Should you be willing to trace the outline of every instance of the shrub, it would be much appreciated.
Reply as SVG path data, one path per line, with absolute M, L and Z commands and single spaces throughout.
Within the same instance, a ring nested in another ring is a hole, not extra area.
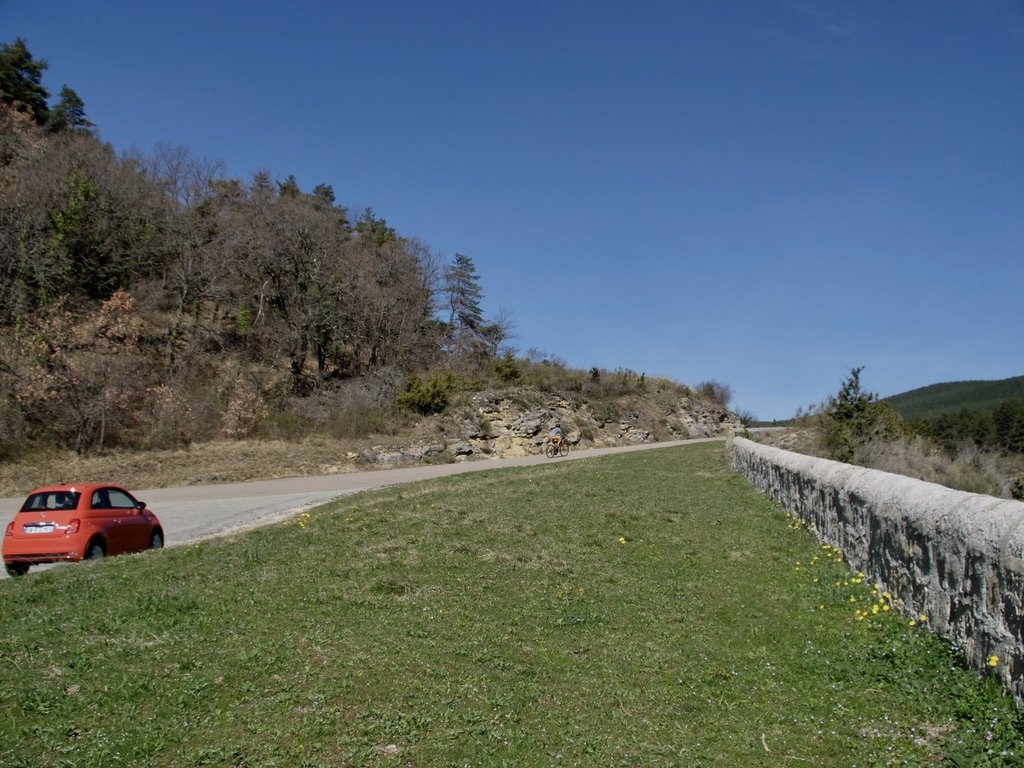
M 510 352 L 506 352 L 503 357 L 495 361 L 494 366 L 495 373 L 500 381 L 509 384 L 514 384 L 519 382 L 522 378 L 522 372 L 517 361 Z
M 179 447 L 189 444 L 193 438 L 193 430 L 194 416 L 191 403 L 186 393 L 167 384 L 160 384 L 149 389 L 147 398 L 148 410 L 144 417 L 145 433 L 149 445 L 155 447 Z
M 424 414 L 433 414 L 442 413 L 448 406 L 451 394 L 455 387 L 454 377 L 449 373 L 436 374 L 425 380 L 415 375 L 410 375 L 407 379 L 403 390 L 396 400 L 396 406 L 401 409 L 413 411 Z
M 267 416 L 268 410 L 262 397 L 253 384 L 244 378 L 240 378 L 236 383 L 230 394 L 226 410 L 222 418 L 222 434 L 226 437 L 232 439 L 244 438 L 251 435 L 261 420 Z
M 901 419 L 886 403 L 879 401 L 877 395 L 863 390 L 860 381 L 860 374 L 863 368 L 853 368 L 837 394 L 830 398 L 822 414 L 822 425 L 824 433 L 824 444 L 831 458 L 845 462 L 855 461 L 859 452 L 871 441 L 892 439 L 901 433 Z
M 727 408 L 729 404 L 732 400 L 733 394 L 730 386 L 714 380 L 709 380 L 698 385 L 697 390 L 703 397 L 722 406 Z
M 523 378 L 522 383 L 527 386 L 531 386 L 544 393 L 563 395 L 567 393 L 577 393 L 583 390 L 585 372 L 567 368 L 564 362 L 556 359 L 551 360 L 546 359 L 540 362 L 526 362 L 522 367 Z

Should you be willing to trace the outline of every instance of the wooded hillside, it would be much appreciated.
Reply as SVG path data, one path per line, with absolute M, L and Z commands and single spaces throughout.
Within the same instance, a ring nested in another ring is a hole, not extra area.
M 1024 455 L 1024 375 L 996 381 L 962 381 L 936 384 L 889 398 L 885 401 L 918 430 L 932 438 L 948 451 L 955 451 L 966 442 L 984 450 L 995 450 Z
M 264 170 L 245 180 L 226 176 L 222 163 L 194 158 L 186 147 L 158 146 L 152 152 L 120 154 L 98 137 L 81 101 L 66 85 L 54 108 L 41 81 L 46 62 L 34 59 L 21 39 L 0 49 L 0 457 L 18 457 L 33 449 L 167 448 L 218 438 L 257 436 L 292 438 L 319 430 L 340 438 L 395 428 L 394 415 L 404 412 L 435 413 L 445 408 L 453 391 L 503 383 L 529 384 L 523 373 L 548 359 L 517 359 L 508 346 L 510 318 L 485 319 L 481 309 L 483 291 L 471 257 L 458 253 L 447 263 L 416 237 L 405 236 L 369 208 L 356 214 L 337 204 L 330 184 L 303 191 L 292 176 L 277 180 Z M 600 370 L 566 378 L 574 387 L 599 391 Z M 711 398 L 727 403 L 728 388 L 713 382 L 704 385 Z
M 886 402 L 907 421 L 933 420 L 945 414 L 956 413 L 965 409 L 972 411 L 992 411 L 1005 402 L 1013 400 L 1024 400 L 1024 375 L 1005 379 L 947 382 L 930 385 L 886 398 Z
M 496 359 L 508 332 L 507 322 L 485 321 L 480 310 L 482 292 L 471 258 L 459 254 L 447 267 L 423 242 L 402 235 L 370 209 L 354 215 L 337 204 L 329 184 L 302 191 L 292 176 L 277 182 L 265 171 L 246 181 L 225 177 L 221 163 L 196 159 L 183 147 L 159 146 L 150 154 L 120 155 L 96 136 L 79 99 L 69 117 L 64 98 L 51 111 L 40 79 L 46 62 L 33 59 L 21 39 L 0 49 L 0 342 L 3 408 L 0 433 L 6 453 L 29 441 L 72 446 L 77 450 L 110 445 L 147 446 L 247 434 L 290 399 L 338 391 L 343 382 L 361 381 L 361 392 L 352 395 L 365 409 L 392 394 L 407 373 L 440 366 L 470 375 Z

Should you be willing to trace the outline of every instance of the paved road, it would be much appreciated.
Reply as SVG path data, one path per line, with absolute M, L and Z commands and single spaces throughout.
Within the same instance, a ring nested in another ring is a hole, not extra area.
M 360 471 L 351 473 L 250 482 L 131 491 L 139 498 L 145 501 L 162 521 L 168 546 L 182 545 L 201 539 L 256 527 L 287 519 L 303 510 L 361 491 L 463 473 L 544 463 L 569 461 L 609 454 L 668 447 L 701 442 L 720 441 L 724 438 L 702 438 L 696 439 L 610 448 L 575 450 L 567 458 L 547 459 L 544 455 L 417 466 L 399 469 Z M 23 502 L 24 498 L 0 498 L 0 524 L 5 526 Z

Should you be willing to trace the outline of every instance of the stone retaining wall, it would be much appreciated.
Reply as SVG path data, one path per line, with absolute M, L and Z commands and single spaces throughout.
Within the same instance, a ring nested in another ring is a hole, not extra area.
M 1019 702 L 1024 703 L 1024 625 L 1021 620 L 1024 585 L 1024 503 L 958 491 L 906 477 L 789 452 L 737 437 L 733 442 L 732 465 L 737 472 L 815 530 L 821 541 L 840 548 L 851 568 L 884 585 L 907 616 L 927 615 L 930 627 L 958 645 L 970 665 L 982 671 L 990 654 L 999 658 L 995 672 Z

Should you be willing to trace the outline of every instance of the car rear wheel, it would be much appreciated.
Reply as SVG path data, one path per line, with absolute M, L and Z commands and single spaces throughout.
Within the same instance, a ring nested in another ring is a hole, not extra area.
M 5 568 L 8 574 L 13 577 L 26 575 L 30 567 L 28 563 L 14 562 L 16 563 L 5 563 Z
M 151 549 L 161 549 L 164 545 L 164 540 L 162 531 L 158 530 L 154 530 L 151 536 L 151 539 L 149 547 Z
M 105 551 L 102 543 L 98 541 L 92 541 L 88 546 L 84 558 L 86 560 L 98 560 L 103 559 L 105 555 Z

